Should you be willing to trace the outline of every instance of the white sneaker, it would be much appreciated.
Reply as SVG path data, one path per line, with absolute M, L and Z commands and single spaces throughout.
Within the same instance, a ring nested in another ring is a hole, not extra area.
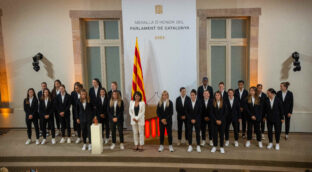
M 174 152 L 173 146 L 171 145 L 169 145 L 169 150 L 170 152 Z
M 77 144 L 79 144 L 81 140 L 80 138 L 77 138 L 75 142 Z
M 220 153 L 224 154 L 225 152 L 224 148 L 222 146 L 220 149 Z
M 87 146 L 86 144 L 83 144 L 82 150 L 85 151 Z
M 201 147 L 198 145 L 196 149 L 199 154 L 201 151 Z
M 262 134 L 262 140 L 265 140 L 264 134 Z
M 188 152 L 192 152 L 193 150 L 193 148 L 190 144 L 187 151 Z
M 31 143 L 31 139 L 29 139 L 24 143 L 27 145 Z
M 225 145 L 226 146 L 228 147 L 229 145 L 229 140 L 226 140 Z
M 164 146 L 162 145 L 161 144 L 158 150 L 158 152 L 162 152 L 164 150 Z
M 285 139 L 288 140 L 288 135 L 285 135 Z
M 108 144 L 108 139 L 106 138 L 104 142 L 104 144 Z
M 238 141 L 235 141 L 234 145 L 236 146 L 234 147 L 238 147 L 239 145 Z
M 280 150 L 280 148 L 279 144 L 276 144 L 275 147 L 276 150 Z
M 250 141 L 249 140 L 247 141 L 246 142 L 245 146 L 248 147 L 250 147 Z
M 213 141 L 211 139 L 209 144 L 211 145 L 209 146 L 213 146 Z
M 267 149 L 271 149 L 273 146 L 272 142 L 271 144 L 270 142 L 267 147 Z
M 205 146 L 206 142 L 205 140 L 202 140 L 201 146 Z
M 60 143 L 65 143 L 65 138 L 62 137 L 60 141 Z
M 55 138 L 52 138 L 51 141 L 52 144 L 56 144 L 56 142 Z
M 90 143 L 88 146 L 88 151 L 91 151 L 92 149 L 92 145 Z
M 40 143 L 39 139 L 36 139 L 36 145 L 39 145 Z
M 67 143 L 70 144 L 71 143 L 71 139 L 69 138 L 67 138 Z
M 122 150 L 126 149 L 124 147 L 124 144 L 122 143 L 120 143 L 120 149 Z
M 259 148 L 263 148 L 263 145 L 261 141 L 259 142 L 258 143 Z
M 115 148 L 115 144 L 113 143 L 110 147 L 111 151 L 112 150 Z
M 177 146 L 180 146 L 181 144 L 181 140 L 178 140 Z
M 43 146 L 46 142 L 46 139 L 43 139 L 41 143 Z
M 216 152 L 216 147 L 213 147 L 211 150 L 212 153 Z

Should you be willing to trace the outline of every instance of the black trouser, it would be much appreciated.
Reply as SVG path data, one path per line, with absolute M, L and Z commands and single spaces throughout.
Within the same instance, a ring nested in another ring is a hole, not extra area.
M 213 139 L 213 143 L 214 147 L 218 146 L 218 136 L 219 134 L 220 142 L 220 147 L 223 147 L 224 143 L 224 137 L 225 123 L 224 125 L 223 121 L 221 125 L 218 125 L 215 123 L 212 124 Z
M 241 121 L 242 125 L 242 134 L 245 135 L 246 131 L 247 118 L 245 114 L 243 112 L 242 117 L 242 123 Z M 238 127 L 240 127 L 239 125 Z
M 44 116 L 41 116 L 40 120 L 42 121 L 42 130 L 43 138 L 46 139 L 47 130 L 46 129 L 47 124 L 49 124 L 51 126 L 52 138 L 55 138 L 55 134 L 54 121 L 54 116 L 52 115 L 50 115 L 48 119 L 45 119 Z
M 104 136 L 107 136 L 105 138 L 108 139 L 109 137 L 110 130 L 109 123 L 109 119 L 107 118 L 101 118 L 101 116 L 99 121 L 102 125 L 102 136 L 104 139 Z M 105 135 L 104 134 L 104 127 L 105 129 Z
M 32 122 L 34 126 L 35 127 L 36 139 L 39 139 L 39 132 L 38 119 L 33 117 L 33 119 L 26 119 L 27 131 L 28 138 L 31 139 L 32 131 Z
M 286 116 L 285 119 L 285 134 L 288 135 L 289 134 L 290 124 L 290 120 L 291 118 Z M 287 115 L 288 115 L 288 114 L 287 113 Z M 281 128 L 282 128 L 282 127 L 281 126 Z
M 193 127 L 195 127 L 196 139 L 196 144 L 199 145 L 200 145 L 200 134 L 201 128 L 200 121 L 197 121 L 197 119 L 195 124 L 190 123 L 192 122 L 190 121 L 188 121 L 188 132 L 189 136 L 187 137 L 189 137 L 188 142 L 189 140 L 189 145 L 192 145 L 192 139 Z
M 178 140 L 181 140 L 182 138 L 182 128 L 184 123 L 185 129 L 185 139 L 188 140 L 188 129 L 187 125 L 188 127 L 187 120 L 185 119 L 183 120 L 182 118 L 181 120 L 179 116 L 178 123 Z
M 91 144 L 91 130 L 90 132 L 91 123 L 85 122 L 81 122 L 80 125 L 82 131 L 83 143 L 86 144 L 86 138 L 88 137 L 89 140 L 89 144 Z
M 116 128 L 117 126 L 119 135 L 120 141 L 120 143 L 124 143 L 123 128 L 123 121 L 118 121 L 115 123 L 116 122 L 112 122 L 110 123 L 112 134 L 112 143 L 114 143 L 115 145 L 116 141 Z
M 202 119 L 201 124 L 202 140 L 206 140 L 206 135 L 207 127 L 208 125 L 208 130 L 209 140 L 212 140 L 213 135 L 212 132 L 212 125 L 210 120 L 206 121 L 205 119 Z
M 229 129 L 231 124 L 232 124 L 234 131 L 234 138 L 236 142 L 238 139 L 238 130 L 239 132 L 238 126 L 239 124 L 237 120 L 234 122 L 233 123 L 232 118 L 228 118 L 226 122 L 225 129 L 225 140 L 229 140 Z
M 264 134 L 265 130 L 265 122 L 262 118 L 261 123 L 261 133 Z
M 67 129 L 67 136 L 70 137 L 71 137 L 71 133 L 70 122 L 70 115 L 66 113 L 65 113 L 63 117 L 60 116 L 61 127 L 62 137 L 65 137 L 65 129 Z
M 38 120 L 39 128 L 40 131 L 43 132 L 43 121 L 40 117 Z
M 251 140 L 252 138 L 252 133 L 253 133 L 252 131 L 254 127 L 254 129 L 256 134 L 257 140 L 257 141 L 261 141 L 261 136 L 260 125 L 260 121 L 249 119 L 248 118 L 247 125 L 248 125 L 247 128 L 248 126 L 247 133 L 247 140 Z
M 167 122 L 167 125 L 163 125 L 162 121 L 161 123 L 161 118 L 159 121 L 160 133 L 160 145 L 164 145 L 164 141 L 165 129 L 166 127 L 168 136 L 168 141 L 169 145 L 172 145 L 172 122 Z
M 54 115 L 56 123 L 56 127 L 59 131 L 60 129 L 60 117 L 58 113 L 56 112 L 55 111 Z
M 74 131 L 77 131 L 78 129 L 78 125 L 76 116 L 78 116 L 77 111 L 73 109 L 75 109 L 75 107 L 73 107 L 72 114 L 73 125 Z
M 280 137 L 281 126 L 281 122 L 277 121 L 279 122 L 275 122 L 267 121 L 268 132 L 269 142 L 272 143 L 273 141 L 273 128 L 274 126 L 275 134 L 276 143 L 279 143 Z

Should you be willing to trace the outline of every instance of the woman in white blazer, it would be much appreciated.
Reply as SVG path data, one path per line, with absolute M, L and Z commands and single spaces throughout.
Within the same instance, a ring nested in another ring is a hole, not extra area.
M 133 131 L 134 141 L 134 146 L 135 144 L 134 150 L 137 151 L 143 151 L 144 139 L 144 135 L 145 115 L 145 104 L 142 100 L 142 95 L 140 92 L 136 91 L 133 96 L 133 100 L 130 103 L 129 109 L 129 113 L 131 118 L 131 123 Z

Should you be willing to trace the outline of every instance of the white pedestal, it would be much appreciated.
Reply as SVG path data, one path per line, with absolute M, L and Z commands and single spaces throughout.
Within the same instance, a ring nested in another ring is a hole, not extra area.
M 90 153 L 95 154 L 101 154 L 103 150 L 103 146 L 102 129 L 102 124 L 98 123 L 97 125 L 93 124 L 91 126 L 91 134 L 92 148 L 92 152 Z

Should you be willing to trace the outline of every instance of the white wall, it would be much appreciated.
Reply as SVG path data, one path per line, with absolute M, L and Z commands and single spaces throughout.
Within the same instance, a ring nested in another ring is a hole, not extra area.
M 49 87 L 52 87 L 54 79 L 61 79 L 70 91 L 74 82 L 73 50 L 72 45 L 71 22 L 69 16 L 69 10 L 121 10 L 121 1 L 117 0 L 47 0 L 43 1 L 37 0 L 0 0 L 0 7 L 3 11 L 2 24 L 6 62 L 9 81 L 11 106 L 14 108 L 14 113 L 9 115 L 0 115 L 0 127 L 25 127 L 24 120 L 24 115 L 22 109 L 22 101 L 28 88 L 33 87 L 38 90 L 42 81 L 47 81 Z M 302 68 L 301 72 L 293 72 L 291 63 L 287 79 L 291 84 L 289 89 L 294 92 L 295 100 L 294 114 L 292 120 L 291 127 L 293 131 L 297 131 L 312 132 L 312 106 L 312 92 L 309 88 L 312 83 L 312 68 L 308 67 L 312 64 L 312 7 L 312 1 L 306 0 L 236 0 L 197 0 L 197 9 L 240 8 L 262 8 L 262 14 L 260 17 L 259 40 L 259 57 L 258 66 L 259 82 L 263 84 L 265 89 L 272 87 L 278 90 L 281 80 L 282 65 L 286 63 L 292 52 L 297 51 L 302 55 L 300 59 Z M 42 62 L 40 62 L 41 70 L 36 73 L 32 68 L 32 61 L 31 57 L 40 51 L 51 61 L 55 78 L 49 78 Z

